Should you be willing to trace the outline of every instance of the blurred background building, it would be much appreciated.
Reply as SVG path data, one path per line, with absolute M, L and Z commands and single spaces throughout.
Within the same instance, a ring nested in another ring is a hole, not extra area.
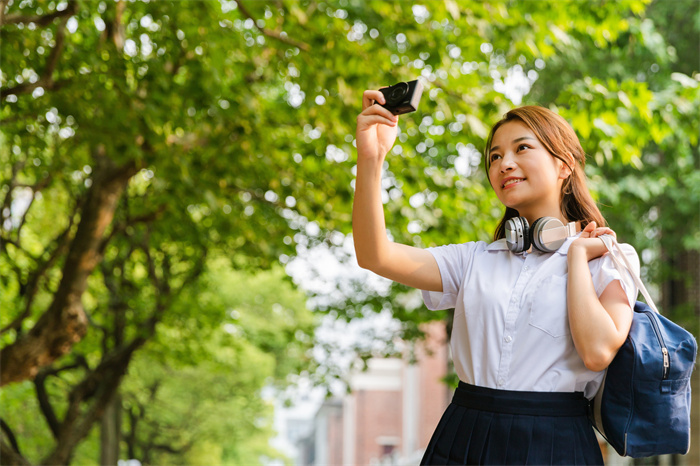
M 426 327 L 427 339 L 416 346 L 413 357 L 369 359 L 366 370 L 354 373 L 349 379 L 349 392 L 345 396 L 331 398 L 322 403 L 311 423 L 295 423 L 295 427 L 287 429 L 288 436 L 298 436 L 294 440 L 298 449 L 297 466 L 322 465 L 413 465 L 418 464 L 434 430 L 451 397 L 451 389 L 443 382 L 448 372 L 448 352 L 444 324 L 437 322 Z

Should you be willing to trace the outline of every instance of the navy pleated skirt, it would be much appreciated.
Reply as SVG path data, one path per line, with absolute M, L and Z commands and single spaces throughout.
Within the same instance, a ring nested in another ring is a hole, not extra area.
M 578 465 L 603 464 L 602 454 L 588 416 L 588 401 L 582 393 L 505 391 L 475 386 L 460 382 L 452 400 L 441 419 L 423 456 L 422 465 L 506 465 L 551 465 L 555 464 Z

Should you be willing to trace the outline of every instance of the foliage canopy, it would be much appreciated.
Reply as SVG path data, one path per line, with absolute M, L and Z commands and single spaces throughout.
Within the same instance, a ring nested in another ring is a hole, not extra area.
M 15 461 L 68 464 L 85 438 L 97 443 L 90 431 L 116 399 L 125 413 L 138 413 L 155 385 L 183 402 L 178 417 L 227 398 L 226 387 L 242 386 L 241 411 L 267 409 L 249 399 L 268 376 L 280 383 L 307 364 L 313 321 L 276 271 L 267 285 L 258 273 L 320 244 L 337 249 L 349 233 L 353 182 L 353 132 L 363 90 L 421 77 L 427 86 L 419 112 L 403 117 L 398 142 L 388 159 L 383 183 L 389 232 L 395 240 L 420 246 L 489 238 L 502 211 L 479 166 L 488 126 L 520 101 L 553 107 L 571 122 L 591 159 L 587 170 L 605 214 L 622 239 L 635 245 L 659 283 L 671 280 L 679 290 L 692 289 L 698 278 L 683 272 L 700 251 L 700 157 L 698 153 L 698 3 L 633 0 L 582 2 L 453 1 L 417 3 L 349 0 L 254 2 L 245 0 L 128 2 L 0 0 L 2 131 L 0 138 L 0 314 L 2 384 L 32 379 L 37 396 L 31 411 L 42 413 L 47 427 L 18 420 L 16 410 L 2 440 L 2 453 Z M 418 337 L 418 323 L 444 316 L 401 304 L 408 291 L 399 286 L 373 293 L 357 282 L 322 309 L 347 320 L 380 309 L 391 309 L 402 322 L 404 338 Z M 275 293 L 249 305 L 237 325 L 225 306 L 259 286 Z M 31 384 L 23 382 L 3 389 L 3 399 L 16 408 L 30 396 Z M 667 303 L 668 310 L 691 322 L 699 312 L 697 302 L 682 298 Z M 210 391 L 200 405 L 187 405 L 188 390 L 205 380 Z M 157 411 L 141 418 L 157 427 L 172 426 L 178 419 Z M 220 457 L 242 462 L 264 451 L 224 449 Z M 21 425 L 43 439 L 14 442 L 7 433 Z M 125 449 L 144 458 L 149 428 Z M 175 435 L 164 440 L 174 451 L 198 440 Z M 200 434 L 215 438 L 227 424 L 211 424 Z M 162 383 L 175 369 L 183 383 Z

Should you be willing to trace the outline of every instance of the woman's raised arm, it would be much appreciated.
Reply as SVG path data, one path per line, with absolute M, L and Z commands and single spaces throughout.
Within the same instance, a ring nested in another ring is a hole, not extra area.
M 380 105 L 374 105 L 374 101 L 384 102 L 384 95 L 379 91 L 368 90 L 363 93 L 363 110 L 358 117 L 356 137 L 358 158 L 352 221 L 354 244 L 359 265 L 380 275 L 403 284 L 420 289 L 432 291 L 442 291 L 442 282 L 438 266 L 431 253 L 426 250 L 392 242 L 387 237 L 383 206 L 381 199 L 381 170 L 385 157 L 395 142 L 397 131 L 398 117 Z

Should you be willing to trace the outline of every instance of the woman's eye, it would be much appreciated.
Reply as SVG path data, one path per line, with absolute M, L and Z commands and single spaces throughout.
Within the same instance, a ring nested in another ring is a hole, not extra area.
M 502 157 L 498 154 L 492 154 L 490 158 L 491 162 L 492 162 Z
M 525 144 L 522 144 L 518 146 L 517 150 L 518 152 L 524 149 L 528 149 L 530 148 L 529 146 Z

